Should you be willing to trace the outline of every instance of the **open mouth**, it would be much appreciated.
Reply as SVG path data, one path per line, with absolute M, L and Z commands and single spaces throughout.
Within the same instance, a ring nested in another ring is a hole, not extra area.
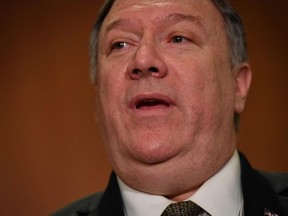
M 167 108 L 173 105 L 173 101 L 168 97 L 164 95 L 160 94 L 154 94 L 152 95 L 139 95 L 134 98 L 131 102 L 130 107 L 133 109 L 139 109 L 137 110 L 144 109 L 148 109 L 163 108 Z
M 135 108 L 138 109 L 152 108 L 161 107 L 168 107 L 171 105 L 166 101 L 165 101 L 157 99 L 145 99 L 143 100 L 142 100 L 137 103 L 136 102 Z

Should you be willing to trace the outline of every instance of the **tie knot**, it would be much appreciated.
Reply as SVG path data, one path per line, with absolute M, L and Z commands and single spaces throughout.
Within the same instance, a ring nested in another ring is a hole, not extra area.
M 198 216 L 201 212 L 205 211 L 202 208 L 193 202 L 191 201 L 183 201 L 181 202 L 173 203 L 167 206 L 166 208 L 161 215 L 162 216 Z

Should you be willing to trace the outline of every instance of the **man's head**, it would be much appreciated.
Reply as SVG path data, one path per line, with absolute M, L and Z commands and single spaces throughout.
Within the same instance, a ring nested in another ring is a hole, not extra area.
M 234 113 L 239 114 L 243 110 L 251 79 L 251 73 L 250 68 L 246 61 L 245 39 L 240 19 L 222 1 L 200 0 L 118 0 L 107 3 L 96 27 L 92 41 L 92 50 L 96 48 L 92 57 L 95 62 L 96 76 L 97 114 L 112 165 L 119 177 L 127 184 L 136 189 L 155 194 L 159 194 L 172 197 L 185 198 L 185 194 L 190 194 L 215 173 L 227 162 L 235 150 L 236 140 L 236 134 L 234 126 Z
M 246 36 L 242 21 L 239 15 L 229 3 L 227 0 L 210 0 L 217 8 L 221 14 L 223 18 L 225 23 L 225 27 L 228 39 L 229 44 L 227 45 L 230 50 L 230 55 L 231 65 L 234 66 L 247 61 L 247 47 Z M 97 58 L 99 34 L 100 29 L 104 20 L 111 8 L 115 0 L 105 0 L 99 14 L 99 16 L 93 28 L 91 36 L 91 45 L 90 49 L 91 59 L 91 78 L 94 83 L 96 80 L 96 72 Z

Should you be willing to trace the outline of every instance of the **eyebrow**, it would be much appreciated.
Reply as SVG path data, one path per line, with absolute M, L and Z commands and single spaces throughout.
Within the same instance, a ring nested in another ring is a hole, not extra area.
M 133 23 L 132 20 L 128 19 L 119 19 L 115 20 L 113 22 L 109 23 L 105 31 L 106 33 L 110 31 L 115 28 L 119 27 L 120 26 L 125 26 L 129 24 L 131 25 Z
M 194 23 L 199 26 L 199 27 L 204 28 L 203 24 L 201 22 L 200 18 L 196 16 L 188 15 L 178 13 L 169 14 L 169 15 L 165 17 L 160 17 L 156 18 L 156 22 L 152 22 L 155 23 L 159 22 L 168 23 L 177 23 L 186 21 Z M 128 18 L 122 19 L 124 18 L 119 18 L 121 19 L 117 19 L 108 24 L 108 25 L 105 31 L 106 33 L 117 27 L 121 26 L 125 26 L 133 24 L 135 24 L 135 20 L 132 20 Z
M 163 18 L 160 18 L 160 20 L 164 20 L 164 22 L 168 22 L 177 23 L 181 22 L 186 21 L 194 23 L 202 28 L 204 27 L 199 17 L 191 15 L 187 15 L 178 13 L 172 13 L 174 14 L 169 14 L 169 15 Z

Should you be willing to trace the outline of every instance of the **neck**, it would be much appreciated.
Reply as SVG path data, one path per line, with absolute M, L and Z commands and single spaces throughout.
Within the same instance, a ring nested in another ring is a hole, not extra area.
M 166 196 L 166 198 L 172 201 L 177 202 L 183 201 L 186 200 L 194 194 L 201 186 L 202 185 L 198 186 L 186 192 L 179 194 L 170 196 Z

